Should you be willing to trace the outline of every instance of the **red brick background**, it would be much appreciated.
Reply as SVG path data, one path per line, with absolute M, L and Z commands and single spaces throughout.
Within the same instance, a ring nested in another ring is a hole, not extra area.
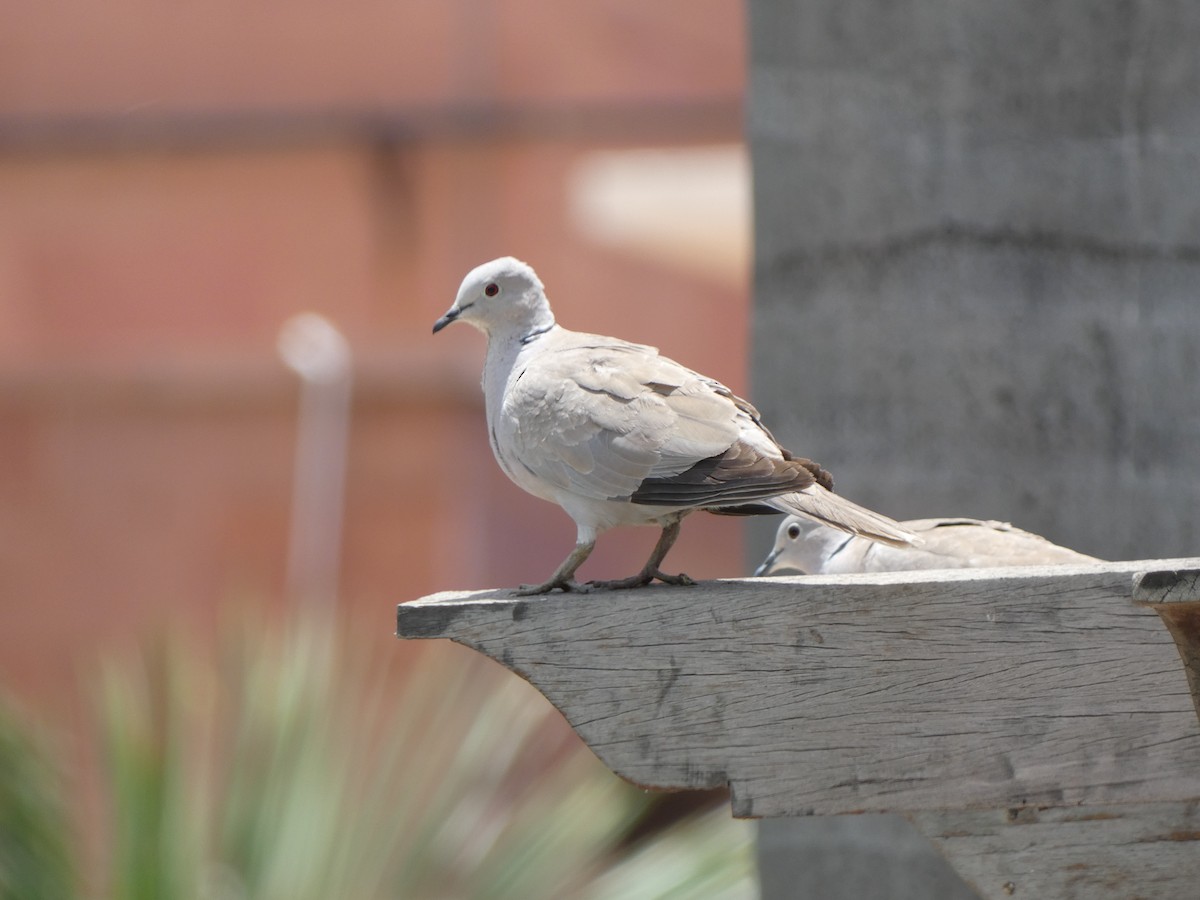
M 544 577 L 573 544 L 574 527 L 561 510 L 524 495 L 501 476 L 486 445 L 478 383 L 483 338 L 467 328 L 429 335 L 469 267 L 506 252 L 529 260 L 544 278 L 562 324 L 648 342 L 744 391 L 746 287 L 592 243 L 571 220 L 567 192 L 573 166 L 597 149 L 738 143 L 743 75 L 742 9 L 718 0 L 576 4 L 493 2 L 238 3 L 129 1 L 115 4 L 8 4 L 0 15 L 0 628 L 0 677 L 49 708 L 66 705 L 97 655 L 179 617 L 205 628 L 224 602 L 282 602 L 298 387 L 274 351 L 279 326 L 297 311 L 321 311 L 345 332 L 355 353 L 357 386 L 350 446 L 342 582 L 344 613 L 377 622 L 380 641 L 391 641 L 394 603 L 439 589 L 505 585 Z M 743 574 L 738 522 L 696 515 L 668 562 L 698 578 Z M 655 534 L 640 530 L 606 536 L 583 575 L 622 576 L 639 566 Z M 681 310 L 696 327 L 679 329 Z

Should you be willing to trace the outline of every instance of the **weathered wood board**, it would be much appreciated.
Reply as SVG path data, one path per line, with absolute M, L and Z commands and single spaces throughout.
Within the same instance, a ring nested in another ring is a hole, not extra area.
M 1076 808 L 923 812 L 909 815 L 915 825 L 941 849 L 960 876 L 984 898 L 1056 898 L 1060 900 L 1093 900 L 1100 897 L 1172 900 L 1200 895 L 1200 801 L 1185 801 Z
M 398 634 L 408 638 L 451 638 L 494 658 L 526 678 L 549 699 L 610 769 L 635 782 L 663 789 L 730 785 L 735 816 L 773 816 L 878 811 L 1071 806 L 1200 798 L 1200 732 L 1179 654 L 1158 614 L 1131 601 L 1133 576 L 1141 571 L 1200 568 L 1200 558 L 1049 567 L 716 581 L 687 588 L 658 586 L 623 592 L 517 598 L 508 591 L 444 592 L 398 607 Z

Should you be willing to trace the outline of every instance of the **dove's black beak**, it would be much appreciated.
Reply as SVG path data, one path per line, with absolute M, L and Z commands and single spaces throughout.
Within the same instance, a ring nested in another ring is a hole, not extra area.
M 782 552 L 782 548 L 776 548 L 767 556 L 754 572 L 754 577 L 762 577 L 769 574 L 772 567 L 776 560 Z
M 474 305 L 474 301 L 460 306 L 452 307 L 448 312 L 435 322 L 432 332 L 435 334 L 459 318 L 461 314 Z
M 431 333 L 435 334 L 456 320 L 462 311 L 457 308 L 453 308 L 435 322 Z

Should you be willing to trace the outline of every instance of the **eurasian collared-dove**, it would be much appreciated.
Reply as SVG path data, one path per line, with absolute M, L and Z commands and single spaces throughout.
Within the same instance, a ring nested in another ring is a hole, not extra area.
M 1055 544 L 1040 536 L 1017 528 L 1005 522 L 964 518 L 933 518 L 900 522 L 901 527 L 923 539 L 919 546 L 892 547 L 861 539 L 796 516 L 790 516 L 779 526 L 774 547 L 755 572 L 756 576 L 795 572 L 803 574 L 839 574 L 972 567 L 1047 565 L 1095 562 L 1094 558 Z
M 509 256 L 483 264 L 467 274 L 450 309 L 433 326 L 434 333 L 461 319 L 488 336 L 483 378 L 489 441 L 500 467 L 520 488 L 561 506 L 577 524 L 576 546 L 546 582 L 520 587 L 521 594 L 639 586 L 656 579 L 675 584 L 690 583 L 686 575 L 666 575 L 658 569 L 678 534 L 682 517 L 697 509 L 735 515 L 783 512 L 807 515 L 848 532 L 903 546 L 913 538 L 893 521 L 831 493 L 832 477 L 816 463 L 790 455 L 760 422 L 757 410 L 721 384 L 658 354 L 657 349 L 603 336 L 570 331 L 557 325 L 540 280 L 531 267 Z M 578 585 L 572 577 L 593 549 L 597 535 L 616 525 L 659 525 L 663 531 L 648 561 L 638 574 L 622 580 Z

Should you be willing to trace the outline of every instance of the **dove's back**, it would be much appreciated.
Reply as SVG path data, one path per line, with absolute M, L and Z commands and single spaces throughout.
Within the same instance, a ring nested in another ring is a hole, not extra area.
M 921 544 L 905 548 L 889 546 L 836 532 L 811 523 L 788 520 L 780 527 L 776 553 L 768 571 L 801 570 L 813 574 L 842 574 L 958 568 L 1047 565 L 1096 562 L 1095 558 L 1055 544 L 1039 535 L 1025 531 L 1006 522 L 965 518 L 932 518 L 903 521 L 901 525 L 921 539 Z M 787 529 L 792 525 L 800 526 L 795 546 L 790 548 Z
M 529 491 L 562 504 L 629 502 L 648 479 L 669 478 L 691 469 L 698 461 L 724 453 L 739 439 L 741 411 L 725 387 L 659 354 L 656 348 L 555 326 L 505 358 L 498 354 L 485 365 L 485 391 L 489 432 L 497 459 L 512 479 Z M 647 511 L 630 511 L 635 518 L 643 518 Z

